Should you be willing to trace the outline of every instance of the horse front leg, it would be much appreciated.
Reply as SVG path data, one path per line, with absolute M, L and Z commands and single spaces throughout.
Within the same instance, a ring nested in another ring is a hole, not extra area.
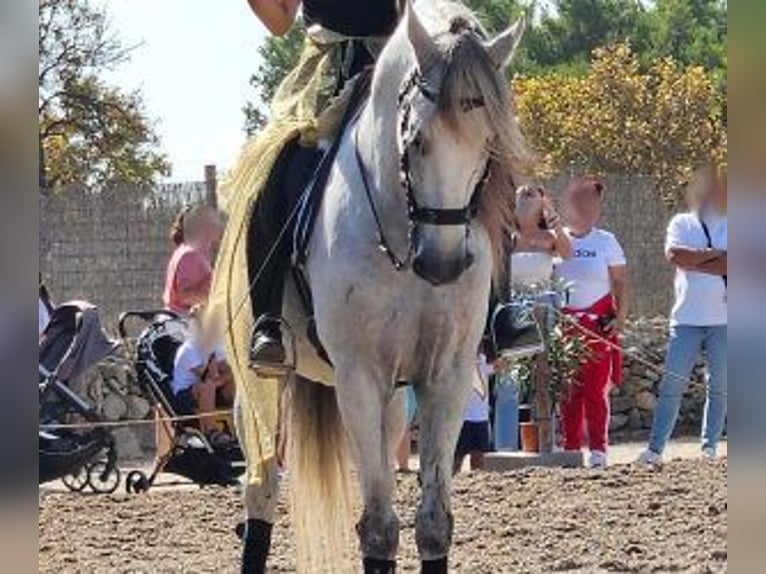
M 338 402 L 360 481 L 363 500 L 363 511 L 357 527 L 365 574 L 387 574 L 395 572 L 395 560 L 399 539 L 399 520 L 393 508 L 393 494 L 395 482 L 391 453 L 392 438 L 388 436 L 393 430 L 389 421 L 389 404 L 392 398 L 392 391 L 385 382 L 362 369 L 349 370 L 336 368 L 336 387 Z
M 267 560 L 270 549 L 272 528 L 275 522 L 279 490 L 279 471 L 276 459 L 272 458 L 261 465 L 261 484 L 247 484 L 244 490 L 244 503 L 246 514 L 244 529 L 241 533 L 243 544 L 241 574 L 265 574 Z
M 267 561 L 270 550 L 272 530 L 275 522 L 280 482 L 279 464 L 276 456 L 261 463 L 257 461 L 246 461 L 247 473 L 257 470 L 260 478 L 260 482 L 251 484 L 249 476 L 246 476 L 246 483 L 243 494 L 246 519 L 237 530 L 243 544 L 240 570 L 241 574 L 265 574 Z M 235 421 L 237 433 L 241 441 L 245 431 L 241 405 L 237 404 L 235 408 Z M 247 455 L 247 449 L 243 447 L 243 454 Z M 259 465 L 257 469 L 253 465 Z
M 453 522 L 450 499 L 452 471 L 456 443 L 462 423 L 464 406 L 471 379 L 469 372 L 430 382 L 415 388 L 417 394 L 420 411 L 419 447 L 420 459 L 420 471 L 422 486 L 421 502 L 416 517 L 416 541 L 421 561 L 421 571 L 425 574 L 446 574 L 448 570 L 448 555 L 452 540 Z

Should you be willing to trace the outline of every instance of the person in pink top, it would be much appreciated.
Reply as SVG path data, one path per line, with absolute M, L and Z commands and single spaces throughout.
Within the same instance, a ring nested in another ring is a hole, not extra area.
M 214 208 L 204 205 L 199 205 L 191 208 L 185 208 L 176 219 L 171 229 L 171 238 L 176 247 L 167 266 L 163 300 L 165 308 L 185 316 L 194 305 L 206 303 L 209 294 L 212 275 L 212 253 L 214 245 L 220 240 L 222 225 L 219 215 Z

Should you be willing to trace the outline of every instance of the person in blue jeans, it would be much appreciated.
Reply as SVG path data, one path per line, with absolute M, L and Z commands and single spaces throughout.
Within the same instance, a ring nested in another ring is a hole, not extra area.
M 676 215 L 669 223 L 665 249 L 668 260 L 676 267 L 675 280 L 675 303 L 671 312 L 669 345 L 648 447 L 639 457 L 639 462 L 646 464 L 661 464 L 664 449 L 676 423 L 683 393 L 687 386 L 693 368 L 700 355 L 704 355 L 706 366 L 706 397 L 701 436 L 702 455 L 708 458 L 715 458 L 718 444 L 725 424 L 727 405 L 727 247 L 726 186 L 724 178 L 712 168 L 699 171 L 686 196 L 691 211 Z

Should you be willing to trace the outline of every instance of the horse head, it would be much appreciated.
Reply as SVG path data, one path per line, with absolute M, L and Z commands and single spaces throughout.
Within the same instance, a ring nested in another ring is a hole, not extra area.
M 488 39 L 473 15 L 462 7 L 451 3 L 417 4 L 424 12 L 423 20 L 408 0 L 404 17 L 394 41 L 408 45 L 400 69 L 403 73 L 398 92 L 396 116 L 396 140 L 400 183 L 406 199 L 409 222 L 409 247 L 413 272 L 436 286 L 456 281 L 474 261 L 471 233 L 476 215 L 484 223 L 499 219 L 492 212 L 509 199 L 497 196 L 504 190 L 487 190 L 487 182 L 496 168 L 508 167 L 509 174 L 524 159 L 525 150 L 509 101 L 508 86 L 502 71 L 510 61 L 524 30 L 524 19 L 520 20 L 493 39 Z M 492 241 L 501 240 L 485 225 Z

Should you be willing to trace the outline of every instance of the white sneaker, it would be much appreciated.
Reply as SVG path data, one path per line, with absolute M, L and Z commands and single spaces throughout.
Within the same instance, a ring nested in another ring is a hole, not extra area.
M 636 462 L 640 465 L 645 466 L 659 466 L 663 464 L 663 458 L 661 454 L 658 454 L 649 449 L 647 449 L 641 452 Z
M 588 467 L 592 469 L 602 469 L 606 468 L 607 464 L 607 460 L 606 453 L 599 451 L 590 451 Z
M 706 447 L 702 449 L 702 458 L 709 461 L 712 461 L 716 460 L 717 456 L 715 449 L 711 447 Z

